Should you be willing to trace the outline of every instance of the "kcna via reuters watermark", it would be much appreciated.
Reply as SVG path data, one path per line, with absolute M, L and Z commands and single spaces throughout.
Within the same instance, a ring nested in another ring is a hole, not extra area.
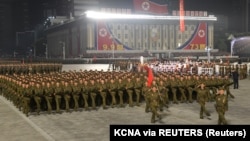
M 176 138 L 190 137 L 198 139 L 213 139 L 221 137 L 231 139 L 248 140 L 249 140 L 250 125 L 195 125 L 110 125 L 110 141 L 114 141 L 122 138 L 126 138 L 145 139 L 149 137 L 164 139 L 169 138 L 173 138 L 178 139 Z

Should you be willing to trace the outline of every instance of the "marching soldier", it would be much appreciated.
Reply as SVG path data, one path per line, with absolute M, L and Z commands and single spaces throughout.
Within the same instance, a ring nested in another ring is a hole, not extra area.
M 195 83 L 191 76 L 192 75 L 188 75 L 186 81 L 188 96 L 188 100 L 191 104 L 193 101 L 193 89 L 195 85 Z
M 207 94 L 208 92 L 206 88 L 205 89 L 205 85 L 202 81 L 201 84 L 197 86 L 196 90 L 197 94 L 197 100 L 200 105 L 200 119 L 201 119 L 205 118 L 203 116 L 204 112 L 207 116 L 210 116 L 210 114 L 206 109 L 205 105 L 208 99 L 208 94 Z
M 117 104 L 116 99 L 117 85 L 117 83 L 115 83 L 114 79 L 111 79 L 109 86 L 109 94 L 110 94 L 112 99 L 111 106 L 113 109 L 114 105 L 116 105 Z
M 30 92 L 32 92 L 30 88 L 29 89 L 29 84 L 24 84 L 23 87 L 24 91 L 23 98 L 22 104 L 23 102 L 23 112 L 27 117 L 28 115 L 28 114 L 30 111 L 30 103 L 32 95 L 31 96 L 32 93 Z
M 52 102 L 53 98 L 54 90 L 50 83 L 51 82 L 47 82 L 46 86 L 44 87 L 44 91 L 45 97 L 47 104 L 47 109 L 49 114 L 51 114 L 52 108 Z
M 60 106 L 61 108 L 61 100 L 63 91 L 63 87 L 62 89 L 63 85 L 62 87 L 59 82 L 56 82 L 54 89 L 54 94 L 56 105 L 56 111 L 57 113 L 61 113 Z
M 38 115 L 40 114 L 41 108 L 41 102 L 43 94 L 43 89 L 42 89 L 40 84 L 38 82 L 35 84 L 34 93 L 34 98 L 37 108 L 36 110 Z
M 229 96 L 232 98 L 234 98 L 234 96 L 230 91 L 230 85 L 234 84 L 233 83 L 233 81 L 232 83 L 228 76 L 227 74 L 224 78 L 224 87 L 226 91 L 228 97 Z
M 219 88 L 216 95 L 215 100 L 216 101 L 215 108 L 218 114 L 218 125 L 226 125 L 227 123 L 226 119 L 225 118 L 225 113 L 228 109 L 228 101 L 227 97 L 224 93 L 224 88 L 222 87 L 220 88 Z
M 84 80 L 83 85 L 81 85 L 81 81 L 80 80 L 80 84 L 82 87 L 81 92 L 84 102 L 84 107 L 86 111 L 89 110 L 89 103 L 88 105 L 89 94 L 88 81 L 86 80 Z
M 81 89 L 81 88 L 76 81 L 75 83 L 74 81 L 74 85 L 72 87 L 72 95 L 74 102 L 74 110 L 77 111 L 79 107 L 79 103 L 78 103 L 80 95 Z
M 161 117 L 159 113 L 158 112 L 160 98 L 158 92 L 157 87 L 154 85 L 152 85 L 152 86 L 148 99 L 149 97 L 149 104 L 152 114 L 151 119 L 151 123 L 155 123 L 155 119 L 157 116 L 160 120 L 161 118 Z
M 145 81 L 142 89 L 142 94 L 144 98 L 146 104 L 145 109 L 146 114 L 148 111 L 149 113 L 150 108 L 149 110 L 150 107 L 149 106 L 149 100 L 150 86 L 149 88 L 148 83 L 149 82 Z
M 160 104 L 160 110 L 162 111 L 164 106 L 167 107 L 169 106 L 167 105 L 168 97 L 167 96 L 169 95 L 166 95 L 167 91 L 167 89 L 164 84 L 163 80 L 160 80 L 160 81 L 157 87 L 158 88 L 158 92 L 160 99 L 159 103 L 160 102 L 159 106 Z M 153 80 L 153 84 L 154 86 L 154 82 Z
M 102 103 L 103 109 L 107 109 L 106 105 L 107 93 L 108 88 L 104 80 L 102 79 L 101 78 L 100 82 L 98 90 L 99 88 L 99 92 L 102 98 Z
M 179 103 L 177 99 L 177 88 L 179 84 L 177 80 L 176 80 L 174 76 L 171 76 L 171 81 L 170 79 L 171 83 L 170 81 L 170 86 L 173 97 L 173 102 L 174 104 L 178 104 Z
M 124 84 L 121 78 L 118 79 L 117 88 L 118 92 L 119 100 L 120 107 L 124 107 L 124 99 L 123 101 L 125 86 L 126 86 L 125 83 Z
M 186 79 L 185 81 L 183 76 L 181 76 L 180 79 L 178 87 L 181 94 L 181 98 L 180 96 L 181 103 L 185 103 L 187 101 L 186 92 L 186 86 L 187 88 L 186 83 Z
M 128 77 L 127 79 L 126 86 L 126 90 L 128 95 L 129 105 L 131 107 L 133 107 L 133 96 L 134 90 L 133 92 L 134 88 L 134 83 L 130 80 L 132 79 Z
M 70 109 L 69 104 L 72 92 L 72 87 L 67 83 L 69 82 L 65 82 L 64 85 L 63 97 L 65 101 L 65 105 L 66 107 L 65 108 L 66 112 L 70 112 Z
M 136 79 L 134 83 L 134 87 L 136 96 L 136 105 L 139 106 L 140 106 L 140 99 L 142 88 L 142 82 L 139 76 L 137 77 L 136 78 Z
M 96 101 L 97 91 L 98 91 L 94 80 L 92 78 L 90 81 L 89 87 L 88 85 L 91 98 L 92 104 L 92 109 L 96 109 Z

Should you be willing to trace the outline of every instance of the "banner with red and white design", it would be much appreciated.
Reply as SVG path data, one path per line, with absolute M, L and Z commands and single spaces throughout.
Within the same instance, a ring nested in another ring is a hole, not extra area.
M 133 0 L 134 10 L 135 12 L 140 13 L 144 13 L 159 14 L 168 14 L 168 8 L 167 4 L 162 5 L 148 0 Z
M 116 35 L 113 34 L 108 25 L 109 24 L 104 21 L 98 21 L 97 24 L 97 50 L 128 50 L 132 49 L 128 47 L 119 41 L 119 39 L 117 39 Z
M 98 23 L 97 21 L 97 28 L 98 48 L 97 50 L 111 50 L 114 49 L 110 47 L 114 44 L 113 39 L 106 26 L 105 22 L 103 22 L 99 21 Z
M 203 22 L 199 23 L 201 24 L 198 24 L 197 28 L 194 33 L 190 39 L 191 40 L 189 40 L 180 47 L 178 49 L 188 50 L 192 49 L 190 50 L 205 50 L 205 49 L 207 45 L 207 23 Z
M 183 32 L 185 31 L 184 15 L 185 15 L 184 10 L 184 0 L 179 0 L 179 6 L 180 10 L 179 8 L 180 18 L 180 31 Z

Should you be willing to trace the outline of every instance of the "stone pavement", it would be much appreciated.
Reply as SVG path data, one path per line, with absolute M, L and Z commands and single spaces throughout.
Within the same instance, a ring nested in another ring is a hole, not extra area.
M 0 121 L 0 141 L 77 141 L 109 141 L 109 124 L 150 124 L 151 117 L 151 113 L 145 113 L 144 109 L 145 107 L 145 102 L 139 107 L 133 107 L 117 108 L 117 107 L 104 110 L 100 108 L 96 111 L 84 111 L 84 110 L 77 112 L 73 111 L 70 113 L 63 112 L 62 114 L 58 114 L 54 113 L 49 115 L 46 113 L 42 113 L 38 115 L 32 113 L 28 118 L 22 113 L 10 102 L 0 95 L 0 114 L 1 112 Z M 168 109 L 166 109 L 161 113 L 163 117 L 161 121 L 158 121 L 154 124 L 181 125 L 216 125 L 218 117 L 214 107 L 214 102 L 210 102 L 206 105 L 211 114 L 210 118 L 199 119 L 199 112 L 200 108 L 197 102 L 193 103 L 170 104 Z M 249 78 L 244 80 L 240 80 L 239 85 L 239 89 L 231 89 L 231 92 L 235 95 L 235 99 L 229 99 L 229 111 L 226 112 L 226 118 L 230 125 L 250 125 L 250 91 Z

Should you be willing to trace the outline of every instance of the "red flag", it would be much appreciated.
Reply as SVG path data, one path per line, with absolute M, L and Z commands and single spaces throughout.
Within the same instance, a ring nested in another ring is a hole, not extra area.
M 148 88 L 149 86 L 150 88 L 153 81 L 154 78 L 152 69 L 150 67 L 146 66 L 144 66 L 144 68 L 147 72 L 148 73 L 147 84 Z
M 179 8 L 180 12 L 179 10 L 180 16 L 180 31 L 183 32 L 185 31 L 185 27 L 184 18 L 184 0 L 179 0 L 179 6 L 180 10 Z
M 134 11 L 136 12 L 145 13 L 160 14 L 168 14 L 168 8 L 166 4 L 163 5 L 152 2 L 148 0 L 133 0 L 134 7 Z

